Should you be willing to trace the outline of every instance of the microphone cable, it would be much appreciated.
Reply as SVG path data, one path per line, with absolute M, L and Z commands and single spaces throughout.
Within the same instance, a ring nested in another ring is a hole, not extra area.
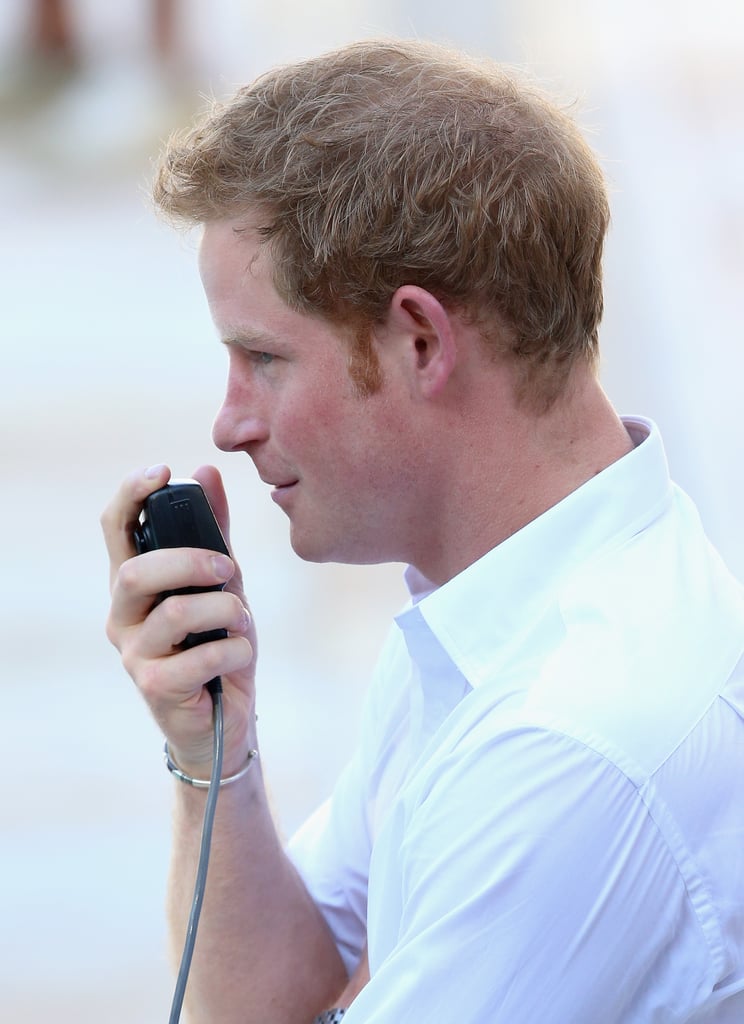
M 221 680 L 217 678 L 208 683 L 213 705 L 213 745 L 212 766 L 202 828 L 199 857 L 194 890 L 184 946 L 176 982 L 168 1024 L 178 1024 L 182 1007 L 195 944 L 197 930 L 204 897 L 213 827 L 222 771 L 223 753 L 224 721 Z

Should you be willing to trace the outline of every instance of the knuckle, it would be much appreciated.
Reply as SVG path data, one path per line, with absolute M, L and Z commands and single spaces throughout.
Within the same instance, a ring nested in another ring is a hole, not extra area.
M 161 692 L 163 684 L 163 674 L 161 664 L 157 661 L 147 661 L 139 667 L 139 672 L 130 671 L 130 673 L 134 678 L 138 688 L 145 699 L 149 701 L 152 697 L 156 696 Z
M 160 613 L 163 617 L 167 626 L 171 628 L 181 626 L 186 618 L 188 607 L 186 600 L 181 595 L 169 595 L 160 605 Z
M 137 660 L 129 653 L 127 649 L 123 649 L 121 652 L 121 661 L 124 668 L 128 675 L 133 679 L 135 679 L 137 672 Z
M 107 502 L 100 514 L 100 523 L 104 533 L 113 532 L 117 530 L 122 520 L 122 512 L 120 496 L 117 494 Z
M 107 505 L 100 514 L 99 520 L 101 528 L 104 534 L 108 534 L 111 530 L 113 519 L 113 513 L 110 505 Z
M 221 640 L 205 645 L 202 649 L 203 665 L 204 671 L 211 676 L 216 674 L 222 670 L 223 662 L 223 650 L 220 645 L 225 642 Z
M 206 552 L 199 548 L 186 547 L 182 549 L 182 559 L 184 575 L 191 579 L 195 580 L 204 574 L 208 561 L 208 557 Z
M 105 634 L 109 642 L 119 650 L 119 630 L 113 621 L 113 616 L 109 614 L 105 623 Z
M 135 559 L 131 558 L 123 562 L 118 570 L 117 578 L 119 586 L 124 593 L 130 594 L 137 590 L 139 578 L 139 571 Z

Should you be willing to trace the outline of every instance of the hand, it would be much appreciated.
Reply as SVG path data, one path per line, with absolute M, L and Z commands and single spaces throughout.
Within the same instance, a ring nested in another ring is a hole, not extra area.
M 147 495 L 166 484 L 171 473 L 164 465 L 128 477 L 100 519 L 110 559 L 111 607 L 107 623 L 107 636 L 120 652 L 123 664 L 139 688 L 168 741 L 172 756 L 183 770 L 195 776 L 208 777 L 212 753 L 212 701 L 204 685 L 218 674 L 222 678 L 225 719 L 223 775 L 229 775 L 243 766 L 249 748 L 255 746 L 254 721 L 255 631 L 243 592 L 241 572 L 234 561 L 223 555 L 194 548 L 160 549 L 136 556 L 132 533 Z M 219 472 L 212 467 L 203 467 L 194 475 L 204 487 L 229 547 L 229 517 L 227 501 Z M 229 637 L 184 650 L 179 649 L 186 633 L 225 628 Z M 213 586 L 227 582 L 224 591 L 185 595 L 174 594 L 159 602 L 160 593 L 185 587 Z

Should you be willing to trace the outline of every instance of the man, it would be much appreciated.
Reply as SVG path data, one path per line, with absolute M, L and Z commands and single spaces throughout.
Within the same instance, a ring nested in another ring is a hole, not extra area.
M 231 358 L 226 397 L 213 431 L 220 449 L 246 452 L 289 520 L 293 548 L 302 558 L 360 563 L 406 561 L 412 602 L 397 618 L 369 691 L 361 744 L 330 799 L 283 851 L 272 822 L 262 782 L 254 713 L 255 637 L 236 561 L 204 551 L 169 550 L 133 557 L 131 530 L 145 496 L 168 480 L 166 466 L 127 479 L 102 519 L 112 564 L 112 604 L 108 631 L 167 738 L 170 759 L 187 777 L 209 777 L 212 708 L 204 683 L 221 674 L 226 706 L 225 756 L 206 898 L 189 988 L 191 1021 L 307 1023 L 329 1006 L 346 1006 L 349 1023 L 468 1022 L 497 1024 L 744 1020 L 744 598 L 706 541 L 690 500 L 669 481 L 659 431 L 645 420 L 620 421 L 596 380 L 597 336 L 602 307 L 600 260 L 609 213 L 601 172 L 576 127 L 528 85 L 499 70 L 421 43 L 362 43 L 264 76 L 168 149 L 154 191 L 166 213 L 204 226 L 199 265 L 210 310 Z M 204 809 L 204 792 L 177 781 L 170 917 L 175 944 L 183 942 Z M 215 469 L 197 472 L 227 530 L 227 502 Z M 184 634 L 220 626 L 229 638 L 182 652 Z M 164 590 L 226 582 L 226 591 L 156 600 Z

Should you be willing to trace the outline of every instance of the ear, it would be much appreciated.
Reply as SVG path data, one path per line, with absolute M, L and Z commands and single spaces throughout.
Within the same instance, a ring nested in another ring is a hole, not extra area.
M 435 397 L 444 389 L 455 367 L 457 352 L 451 315 L 433 295 L 425 289 L 412 285 L 403 285 L 392 296 L 388 317 L 388 326 L 396 339 L 414 388 L 425 398 Z

